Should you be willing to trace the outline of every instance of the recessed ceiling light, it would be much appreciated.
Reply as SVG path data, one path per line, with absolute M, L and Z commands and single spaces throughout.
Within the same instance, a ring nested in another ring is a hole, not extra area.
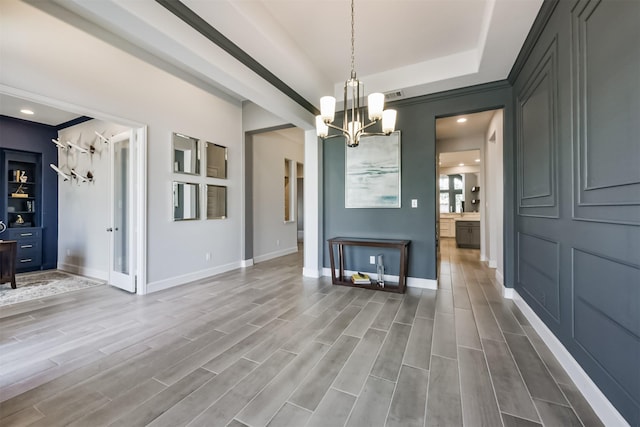
M 459 163 L 459 166 L 463 166 L 466 164 L 463 163 Z
M 467 118 L 462 117 L 462 118 L 457 119 L 457 123 L 463 123 L 467 121 Z
M 478 158 L 479 159 L 475 159 L 475 162 L 478 162 L 482 161 Z
M 27 109 L 21 109 L 20 112 L 27 115 L 32 115 L 35 113 L 31 110 Z

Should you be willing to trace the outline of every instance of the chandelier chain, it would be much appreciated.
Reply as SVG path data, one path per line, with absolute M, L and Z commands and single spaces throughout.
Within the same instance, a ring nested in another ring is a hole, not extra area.
M 354 17 L 355 13 L 354 4 L 354 0 L 351 0 L 351 77 L 355 79 L 355 30 Z

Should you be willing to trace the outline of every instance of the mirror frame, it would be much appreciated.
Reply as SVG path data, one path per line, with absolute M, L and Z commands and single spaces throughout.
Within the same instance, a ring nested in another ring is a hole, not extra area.
M 227 179 L 228 175 L 228 148 L 224 146 L 211 142 L 206 141 L 205 145 L 206 157 L 205 173 L 206 177 L 211 178 L 223 179 Z M 224 158 L 223 160 L 224 164 L 224 168 L 223 173 L 215 176 L 209 174 L 210 162 L 210 147 L 222 149 L 224 154 Z
M 172 163 L 173 161 L 172 169 L 173 173 L 177 173 L 191 175 L 200 175 L 200 163 L 201 159 L 200 150 L 200 140 L 177 132 L 172 132 Z M 187 152 L 184 150 L 177 150 L 176 144 L 177 138 L 181 138 L 178 140 L 188 140 L 194 144 L 195 158 L 194 164 L 190 171 L 184 170 L 179 170 L 178 165 L 179 164 L 176 158 L 176 152 L 179 151 Z
M 206 184 L 206 220 L 224 219 L 228 219 L 227 210 L 227 202 L 228 196 L 227 187 L 219 185 L 211 184 Z M 209 187 L 216 187 L 220 189 L 224 189 L 224 214 L 221 216 L 210 216 L 209 209 Z
M 173 221 L 185 221 L 196 220 L 200 219 L 200 188 L 199 184 L 190 182 L 172 181 L 172 200 L 171 215 Z M 195 217 L 185 218 L 184 217 L 178 218 L 176 216 L 176 209 L 179 205 L 177 190 L 178 185 L 184 185 L 193 186 L 195 189 L 196 200 L 195 204 L 196 208 Z

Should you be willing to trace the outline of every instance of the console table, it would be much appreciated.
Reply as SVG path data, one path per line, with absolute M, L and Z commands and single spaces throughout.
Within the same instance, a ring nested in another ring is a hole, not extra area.
M 7 282 L 11 282 L 11 286 L 14 290 L 16 288 L 15 273 L 17 246 L 17 241 L 0 241 L 0 284 Z
M 408 266 L 409 248 L 410 240 L 397 240 L 356 238 L 336 237 L 328 239 L 330 259 L 332 282 L 335 285 L 351 286 L 397 293 L 404 293 L 406 285 L 406 277 L 408 270 Z M 385 279 L 385 287 L 379 286 L 374 280 L 369 284 L 353 284 L 350 276 L 345 276 L 344 261 L 344 246 L 353 246 L 383 248 L 397 249 L 400 253 L 400 261 L 398 282 L 390 282 Z M 336 247 L 338 251 L 338 263 L 339 273 L 336 275 L 336 269 L 334 251 Z

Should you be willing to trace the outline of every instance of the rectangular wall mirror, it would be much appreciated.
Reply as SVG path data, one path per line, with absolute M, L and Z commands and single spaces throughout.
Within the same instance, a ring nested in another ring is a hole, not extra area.
M 174 221 L 187 220 L 199 219 L 199 197 L 198 184 L 178 182 L 173 182 L 173 217 Z
M 206 170 L 206 176 L 208 177 L 226 179 L 227 177 L 227 148 L 210 142 L 206 142 L 206 161 L 207 165 Z
M 179 133 L 173 133 L 172 139 L 173 147 L 173 171 L 176 173 L 181 173 L 199 175 L 200 173 L 200 163 L 199 140 Z
M 211 185 L 207 185 L 207 219 L 224 219 L 227 217 L 226 206 L 227 188 L 223 186 Z

